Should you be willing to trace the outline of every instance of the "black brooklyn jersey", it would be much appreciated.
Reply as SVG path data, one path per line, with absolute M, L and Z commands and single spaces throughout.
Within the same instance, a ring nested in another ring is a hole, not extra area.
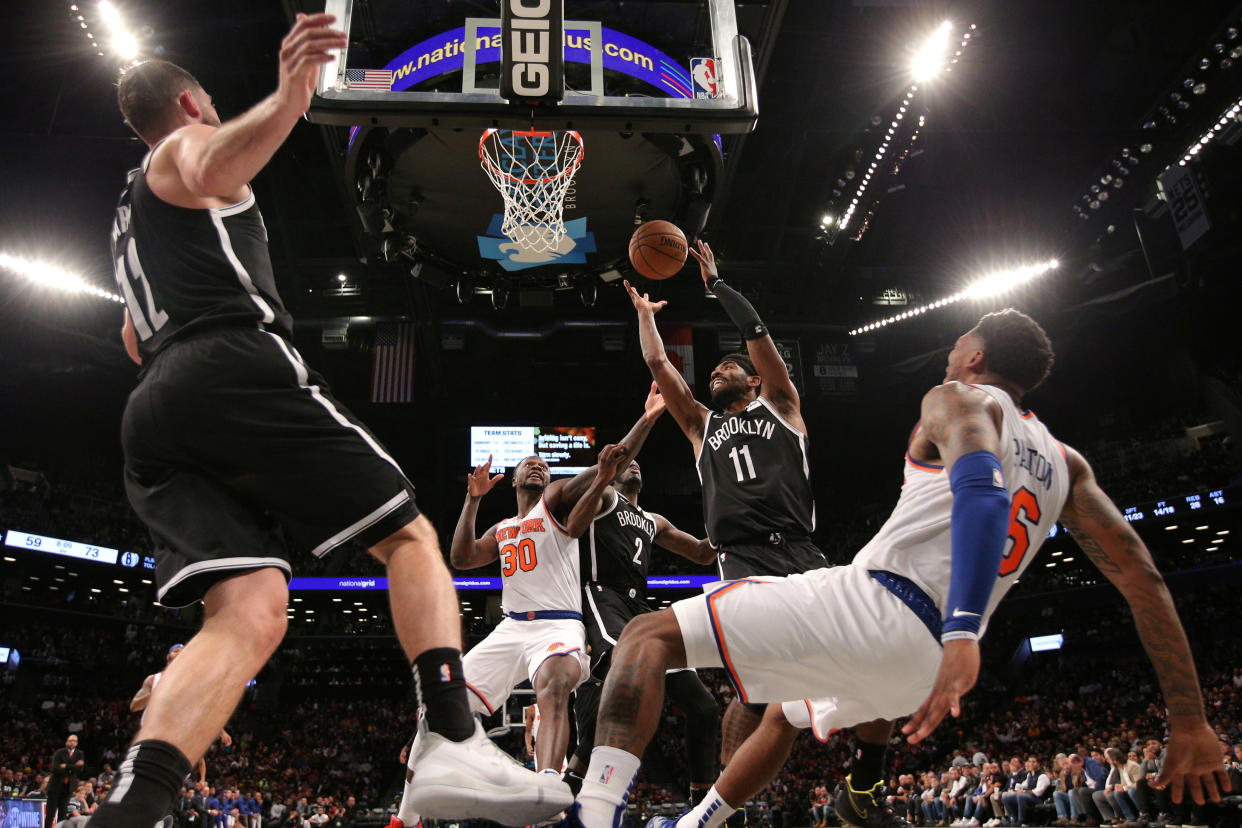
M 164 202 L 151 191 L 145 178 L 150 152 L 140 168 L 132 171 L 119 201 L 112 230 L 112 253 L 116 279 L 137 333 L 140 353 L 146 359 L 172 340 L 207 327 L 234 325 L 260 326 L 290 338 L 292 321 L 277 293 L 267 245 L 267 233 L 253 193 L 237 205 L 212 209 L 186 209 Z
M 762 542 L 775 532 L 787 538 L 808 537 L 815 527 L 814 505 L 809 479 L 807 438 L 782 419 L 766 399 L 760 397 L 740 413 L 712 412 L 707 419 L 697 466 L 703 489 L 704 519 L 710 541 L 716 546 Z
M 613 507 L 595 518 L 586 534 L 580 539 L 581 569 L 587 582 L 608 587 L 632 598 L 645 598 L 647 579 L 656 531 L 656 521 L 651 515 L 628 501 L 623 495 L 617 493 Z

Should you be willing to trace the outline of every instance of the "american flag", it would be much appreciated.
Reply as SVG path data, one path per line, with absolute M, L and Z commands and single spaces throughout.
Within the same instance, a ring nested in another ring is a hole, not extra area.
M 364 90 L 375 90 L 390 91 L 392 84 L 392 72 L 388 70 L 356 69 L 346 69 L 346 85 L 349 89 Z
M 376 329 L 370 402 L 375 403 L 412 403 L 416 356 L 414 324 L 409 322 L 395 323 L 379 323 Z

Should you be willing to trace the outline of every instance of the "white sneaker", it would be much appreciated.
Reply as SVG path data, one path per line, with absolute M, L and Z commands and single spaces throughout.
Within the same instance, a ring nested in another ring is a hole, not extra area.
M 574 797 L 568 785 L 556 775 L 535 773 L 522 767 L 487 738 L 480 723 L 476 719 L 474 735 L 462 742 L 454 742 L 426 729 L 425 721 L 419 723 L 419 734 L 411 753 L 410 766 L 415 772 L 409 788 L 413 809 L 425 818 L 460 820 L 468 818 L 481 818 L 511 826 L 529 825 L 549 818 L 572 805 Z
M 967 828 L 979 828 L 980 824 L 977 818 L 973 817 L 965 821 L 963 824 Z

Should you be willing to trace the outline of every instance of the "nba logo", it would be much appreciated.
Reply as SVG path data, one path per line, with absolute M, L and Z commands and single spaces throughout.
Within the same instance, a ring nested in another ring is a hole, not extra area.
M 718 89 L 716 59 L 712 58 L 691 58 L 691 74 L 694 99 L 715 99 L 718 95 Z
M 441 665 L 440 672 L 440 681 L 447 683 L 451 681 L 451 672 L 450 667 L 447 663 Z

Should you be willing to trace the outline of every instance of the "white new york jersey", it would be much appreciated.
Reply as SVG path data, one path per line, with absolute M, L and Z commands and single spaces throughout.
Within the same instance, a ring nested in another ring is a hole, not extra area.
M 508 518 L 496 525 L 494 535 L 499 547 L 502 576 L 502 609 L 506 612 L 523 613 L 544 610 L 564 610 L 581 613 L 580 572 L 578 540 L 569 536 L 548 510 L 542 497 L 526 516 Z
M 996 386 L 973 386 L 991 395 L 1002 406 L 1001 443 L 1001 466 L 1011 501 L 1009 533 L 997 579 L 985 612 L 981 634 L 999 601 L 1030 563 L 1059 516 L 1069 491 L 1069 475 L 1064 449 L 1032 412 L 1020 411 L 1007 392 Z M 944 615 L 950 585 L 951 555 L 950 519 L 953 501 L 949 478 L 942 467 L 918 463 L 906 455 L 905 478 L 897 506 L 876 535 L 858 554 L 853 563 L 871 570 L 884 570 L 909 578 L 924 590 Z

